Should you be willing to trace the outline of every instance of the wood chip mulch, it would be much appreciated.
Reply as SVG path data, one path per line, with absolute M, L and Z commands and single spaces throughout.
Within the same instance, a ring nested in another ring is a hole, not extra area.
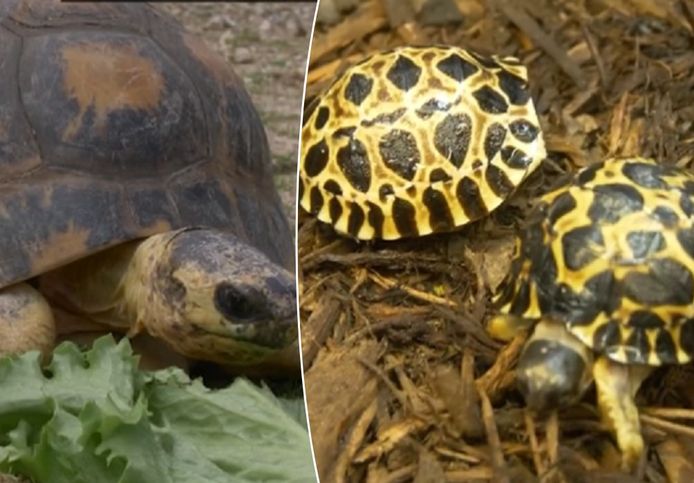
M 596 412 L 593 392 L 579 405 L 543 422 L 528 415 L 514 386 L 514 365 L 523 343 L 522 337 L 505 346 L 491 339 L 483 329 L 490 312 L 489 299 L 508 269 L 512 240 L 536 198 L 560 176 L 610 156 L 633 155 L 651 156 L 664 163 L 690 168 L 694 162 L 694 4 L 689 0 L 491 0 L 405 1 L 363 0 L 354 10 L 345 12 L 337 23 L 317 26 L 311 54 L 306 104 L 327 87 L 342 70 L 375 51 L 401 45 L 452 44 L 487 53 L 516 55 L 528 66 L 532 89 L 550 154 L 546 162 L 505 205 L 488 218 L 453 233 L 393 242 L 359 243 L 340 236 L 305 213 L 300 213 L 298 238 L 302 337 L 306 386 L 314 448 L 321 480 L 334 482 L 545 481 L 694 481 L 694 369 L 691 365 L 660 369 L 645 383 L 638 397 L 648 451 L 634 475 L 619 472 L 619 453 Z M 432 14 L 435 8 L 450 9 L 452 4 L 458 13 Z

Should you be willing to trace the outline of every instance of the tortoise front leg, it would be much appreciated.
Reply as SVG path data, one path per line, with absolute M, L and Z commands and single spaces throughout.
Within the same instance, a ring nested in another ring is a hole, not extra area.
M 604 356 L 600 356 L 593 365 L 593 373 L 597 391 L 597 401 L 603 419 L 615 436 L 622 455 L 622 466 L 624 470 L 633 470 L 639 461 L 644 449 L 644 443 L 639 420 L 639 414 L 634 399 L 640 385 L 652 370 L 650 366 L 640 365 L 627 365 L 612 361 Z
M 19 283 L 0 290 L 0 356 L 19 354 L 31 350 L 40 350 L 46 357 L 52 350 L 55 343 L 56 332 L 54 320 L 49 304 L 37 290 L 25 283 Z

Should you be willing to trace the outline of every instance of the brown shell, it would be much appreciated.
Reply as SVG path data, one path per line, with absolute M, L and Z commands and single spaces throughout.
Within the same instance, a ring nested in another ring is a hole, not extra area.
M 125 241 L 184 226 L 206 226 L 228 230 L 265 252 L 270 258 L 289 267 L 293 259 L 292 237 L 273 184 L 269 149 L 262 123 L 242 83 L 226 63 L 168 16 L 145 4 L 65 4 L 55 0 L 4 0 L 0 5 L 0 180 L 0 287 L 23 280 L 81 257 Z

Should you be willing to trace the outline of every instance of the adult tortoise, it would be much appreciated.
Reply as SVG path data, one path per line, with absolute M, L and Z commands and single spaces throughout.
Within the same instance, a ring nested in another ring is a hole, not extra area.
M 333 225 L 338 232 L 360 239 L 395 239 L 449 231 L 485 216 L 510 196 L 521 182 L 537 168 L 546 155 L 539 123 L 530 94 L 526 68 L 514 57 L 486 56 L 453 46 L 429 46 L 425 47 L 402 47 L 374 54 L 348 69 L 310 106 L 302 131 L 299 201 L 302 207 L 322 221 Z
M 625 468 L 632 468 L 638 461 L 644 448 L 634 397 L 643 380 L 658 365 L 688 363 L 694 356 L 694 174 L 686 170 L 658 164 L 649 158 L 624 158 L 607 160 L 583 169 L 567 184 L 543 196 L 537 210 L 519 239 L 511 269 L 496 298 L 500 314 L 490 320 L 489 330 L 499 338 L 508 339 L 522 329 L 534 328 L 518 362 L 517 375 L 521 391 L 529 407 L 540 413 L 577 402 L 594 379 L 596 385 L 598 406 L 605 421 L 615 434 Z
M 241 81 L 221 59 L 162 12 L 143 4 L 109 3 L 63 4 L 56 0 L 4 0 L 0 5 L 0 249 L 0 352 L 20 352 L 31 348 L 50 349 L 62 313 L 132 334 L 145 330 L 187 357 L 242 367 L 263 363 L 296 351 L 295 284 L 291 272 L 293 256 L 292 237 L 273 184 L 269 149 L 263 125 Z

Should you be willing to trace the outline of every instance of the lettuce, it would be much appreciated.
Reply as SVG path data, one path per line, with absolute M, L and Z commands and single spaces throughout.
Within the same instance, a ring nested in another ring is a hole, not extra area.
M 67 342 L 56 348 L 51 365 L 41 368 L 39 353 L 29 353 L 13 358 L 0 358 L 0 472 L 24 475 L 39 483 L 118 482 L 126 483 L 227 482 L 312 482 L 315 478 L 302 402 L 278 399 L 267 387 L 259 387 L 241 377 L 225 389 L 211 391 L 176 368 L 150 373 L 137 370 L 137 360 L 126 338 L 116 344 L 111 336 L 97 339 L 90 351 L 82 352 L 73 343 Z

